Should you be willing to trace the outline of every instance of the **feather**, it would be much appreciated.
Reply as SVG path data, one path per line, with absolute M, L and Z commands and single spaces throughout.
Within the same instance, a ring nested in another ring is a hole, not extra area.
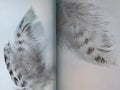
M 109 30 L 107 30 L 107 24 L 109 24 L 101 14 L 99 14 L 99 11 L 100 9 L 94 5 L 95 4 L 85 2 L 75 1 L 62 0 L 60 3 L 60 0 L 57 4 L 58 12 L 57 10 L 58 19 L 57 17 L 58 23 L 57 22 L 58 30 L 58 47 L 61 46 L 63 47 L 66 46 L 73 52 L 75 52 L 80 59 L 82 59 L 81 58 L 87 62 L 88 62 L 99 65 L 117 65 L 117 61 L 114 54 L 113 55 L 114 51 L 113 41 L 109 35 Z
M 33 9 L 31 7 L 25 15 L 20 23 L 17 28 L 15 37 L 15 41 L 13 44 L 9 43 L 5 46 L 4 51 L 4 56 L 7 68 L 12 79 L 17 87 L 18 90 L 43 90 L 44 86 L 45 87 L 49 80 L 49 74 L 47 70 L 46 69 L 47 66 L 45 66 L 46 64 L 46 62 L 44 58 L 44 51 L 46 46 L 45 42 L 46 38 L 45 39 L 44 29 L 41 22 L 38 20 L 36 15 Z

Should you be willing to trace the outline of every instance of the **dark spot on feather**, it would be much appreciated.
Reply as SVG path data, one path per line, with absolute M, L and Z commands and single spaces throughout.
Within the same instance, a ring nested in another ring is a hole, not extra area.
M 23 77 L 22 76 L 19 72 L 18 76 L 19 80 Z
M 25 17 L 24 17 L 21 22 L 19 26 L 19 28 L 21 28 L 23 24 Z
M 106 61 L 103 57 L 101 60 L 101 63 L 106 63 Z
M 87 44 L 88 44 L 89 40 L 90 39 L 86 38 L 84 43 Z
M 27 83 L 26 81 L 23 81 L 21 85 L 21 87 L 25 87 Z
M 24 48 L 20 47 L 16 49 L 18 49 L 18 51 L 24 51 Z
M 10 69 L 9 73 L 12 77 L 13 74 L 13 71 L 11 70 Z
M 14 77 L 13 79 L 16 85 L 17 85 L 18 81 L 18 79 Z
M 22 41 L 18 41 L 19 44 L 22 44 L 24 42 Z
M 7 69 L 11 68 L 10 67 L 10 63 L 7 64 Z
M 19 33 L 17 33 L 17 37 L 20 37 L 22 35 Z
M 29 29 L 30 31 L 31 26 L 28 26 L 27 31 L 26 29 L 26 33 Z
M 5 55 L 4 56 L 5 62 L 7 62 L 8 57 Z
M 87 52 L 88 55 L 89 53 L 89 55 L 93 53 L 94 49 L 95 48 L 90 47 Z
M 97 62 L 106 63 L 106 61 L 102 56 L 101 58 L 98 54 L 97 58 L 96 56 L 95 59 Z
M 29 23 L 25 25 L 22 31 L 23 32 L 26 29 L 26 31 L 30 28 Z M 27 29 L 26 28 L 27 28 Z
M 100 61 L 101 57 L 98 55 L 99 56 L 95 57 L 95 59 L 97 62 Z

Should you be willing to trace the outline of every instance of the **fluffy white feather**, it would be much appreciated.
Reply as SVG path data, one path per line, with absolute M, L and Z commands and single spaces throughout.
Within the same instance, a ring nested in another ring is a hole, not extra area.
M 46 86 L 49 85 L 51 84 L 49 83 L 53 83 L 53 78 L 51 78 L 51 77 L 53 73 L 53 68 L 51 67 L 49 67 L 49 71 L 47 65 L 48 65 L 47 60 L 43 57 L 45 57 L 45 53 L 43 52 L 47 49 L 46 48 L 47 45 L 45 44 L 46 40 L 46 36 L 45 36 L 43 27 L 40 21 L 38 21 L 37 17 L 33 9 L 32 8 L 28 10 L 28 11 L 23 18 L 18 27 L 16 31 L 15 41 L 13 44 L 9 43 L 5 46 L 4 51 L 5 62 L 8 70 L 11 77 L 15 83 L 17 87 L 18 90 L 45 90 Z M 52 89 L 50 88 L 46 89 L 48 90 Z
M 86 61 L 89 62 L 99 65 L 117 65 L 117 61 L 114 54 L 113 42 L 111 37 L 109 35 L 109 30 L 107 30 L 107 25 L 108 23 L 103 16 L 99 14 L 99 9 L 94 4 L 81 1 L 65 0 L 59 0 L 58 5 L 57 3 L 58 9 L 58 25 L 57 23 L 58 29 L 58 43 L 60 47 L 66 46 L 74 52 L 81 58 Z

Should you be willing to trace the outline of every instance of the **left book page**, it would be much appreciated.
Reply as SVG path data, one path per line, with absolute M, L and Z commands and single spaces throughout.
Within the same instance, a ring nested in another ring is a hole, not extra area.
M 55 61 L 55 50 L 55 32 L 56 34 L 55 25 L 55 0 L 16 0 L 0 0 L 0 64 L 0 81 L 1 87 L 0 85 L 0 90 L 54 90 L 56 85 L 55 84 L 56 80 L 55 79 Z

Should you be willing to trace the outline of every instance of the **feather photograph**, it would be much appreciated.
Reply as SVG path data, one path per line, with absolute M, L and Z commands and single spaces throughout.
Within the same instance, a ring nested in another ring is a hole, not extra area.
M 5 0 L 0 0 L 0 18 L 1 20 L 0 25 L 1 23 L 0 30 L 0 46 L 1 44 L 0 50 L 1 50 L 0 54 L 1 58 L 0 63 L 1 61 L 0 68 L 0 80 L 1 85 L 0 90 L 54 90 L 55 86 L 55 48 L 52 47 L 55 47 L 55 28 L 54 23 L 55 25 L 54 14 L 54 4 L 55 0 L 24 0 L 17 1 L 15 0 L 9 0 L 11 1 Z
M 119 79 L 120 73 L 120 38 L 120 29 L 119 25 L 120 21 L 120 11 L 119 13 L 120 5 L 120 1 L 118 0 L 65 0 L 57 0 L 57 30 L 58 44 L 57 42 L 58 52 L 57 50 L 58 54 L 57 60 L 59 64 L 59 75 L 58 79 L 59 85 L 58 85 L 60 90 L 120 90 L 120 77 Z

